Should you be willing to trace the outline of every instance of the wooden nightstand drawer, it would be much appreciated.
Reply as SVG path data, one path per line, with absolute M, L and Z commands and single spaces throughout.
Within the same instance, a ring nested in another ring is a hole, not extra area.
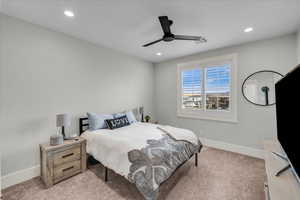
M 79 160 L 81 156 L 81 150 L 79 145 L 78 147 L 72 148 L 55 154 L 53 160 L 54 158 L 54 167 L 56 167 L 65 163 L 77 160 Z
M 86 170 L 86 139 L 79 137 L 73 140 L 65 140 L 63 144 L 55 146 L 52 146 L 48 143 L 40 145 L 41 157 L 41 177 L 47 188 L 60 181 L 61 181 Z
M 54 183 L 56 183 L 60 181 L 76 174 L 80 172 L 81 172 L 81 164 L 80 160 L 76 160 L 76 161 L 66 163 L 58 167 L 54 168 Z

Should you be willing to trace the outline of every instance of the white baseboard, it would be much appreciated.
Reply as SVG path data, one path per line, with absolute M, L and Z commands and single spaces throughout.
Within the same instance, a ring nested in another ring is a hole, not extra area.
M 35 177 L 40 176 L 40 165 L 36 166 L 26 169 L 15 172 L 1 177 L 2 187 L 2 189 L 4 189 L 13 185 L 29 180 Z
M 260 149 L 257 149 L 249 147 L 233 144 L 223 142 L 209 139 L 204 138 L 200 138 L 200 140 L 202 143 L 202 144 L 206 146 L 224 150 L 249 156 L 261 159 L 264 159 L 264 150 Z
M 264 152 L 263 150 L 247 147 L 223 142 L 204 138 L 200 138 L 201 142 L 206 146 L 224 150 L 241 154 L 257 158 L 264 159 Z M 40 176 L 40 166 L 39 165 L 33 167 L 15 172 L 2 177 L 1 176 L 2 185 L 2 189 L 4 189 L 13 185 L 26 181 L 35 177 Z

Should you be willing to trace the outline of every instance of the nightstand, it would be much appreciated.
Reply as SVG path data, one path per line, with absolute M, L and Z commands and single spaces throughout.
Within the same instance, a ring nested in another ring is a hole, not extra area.
M 41 167 L 41 177 L 47 188 L 48 188 L 55 184 L 72 176 L 82 172 L 86 170 L 86 139 L 80 137 L 70 140 L 65 140 L 63 144 L 54 146 L 51 146 L 49 143 L 40 145 Z

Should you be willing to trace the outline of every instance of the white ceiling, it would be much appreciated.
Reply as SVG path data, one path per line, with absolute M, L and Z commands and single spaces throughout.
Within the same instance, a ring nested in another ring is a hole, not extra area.
M 59 31 L 114 49 L 136 56 L 148 61 L 154 62 L 158 62 L 186 55 L 250 41 L 262 39 L 294 32 L 300 27 L 300 0 L 0 0 L 1 12 L 37 24 Z M 157 17 L 161 15 L 166 15 L 175 22 L 171 28 L 174 34 L 202 35 L 207 38 L 208 42 L 204 44 L 200 44 L 190 41 L 175 41 L 168 43 L 162 42 L 147 48 L 142 47 L 143 44 L 157 39 L 162 36 L 162 31 Z M 73 10 L 75 14 L 75 18 L 69 19 L 62 14 L 65 9 L 69 9 Z M 255 30 L 250 33 L 244 33 L 243 29 L 250 26 Z M 161 52 L 163 56 L 157 56 L 156 52 Z

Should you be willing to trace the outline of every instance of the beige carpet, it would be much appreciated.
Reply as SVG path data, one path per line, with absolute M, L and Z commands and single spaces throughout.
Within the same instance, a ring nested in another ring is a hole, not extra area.
M 194 158 L 180 168 L 176 172 L 167 182 L 162 185 L 160 192 L 159 200 L 172 200 L 176 199 L 183 200 L 264 200 L 263 184 L 265 179 L 264 161 L 237 154 L 205 147 L 199 155 L 199 164 L 197 168 L 194 165 Z M 137 200 L 143 199 L 133 184 L 131 184 L 124 178 L 110 171 L 109 174 L 109 182 L 105 183 L 103 177 L 103 167 L 99 165 L 93 167 L 85 172 L 62 182 L 46 190 L 38 177 L 36 178 L 15 186 L 8 188 L 3 191 L 4 200 L 126 200 L 132 199 Z

